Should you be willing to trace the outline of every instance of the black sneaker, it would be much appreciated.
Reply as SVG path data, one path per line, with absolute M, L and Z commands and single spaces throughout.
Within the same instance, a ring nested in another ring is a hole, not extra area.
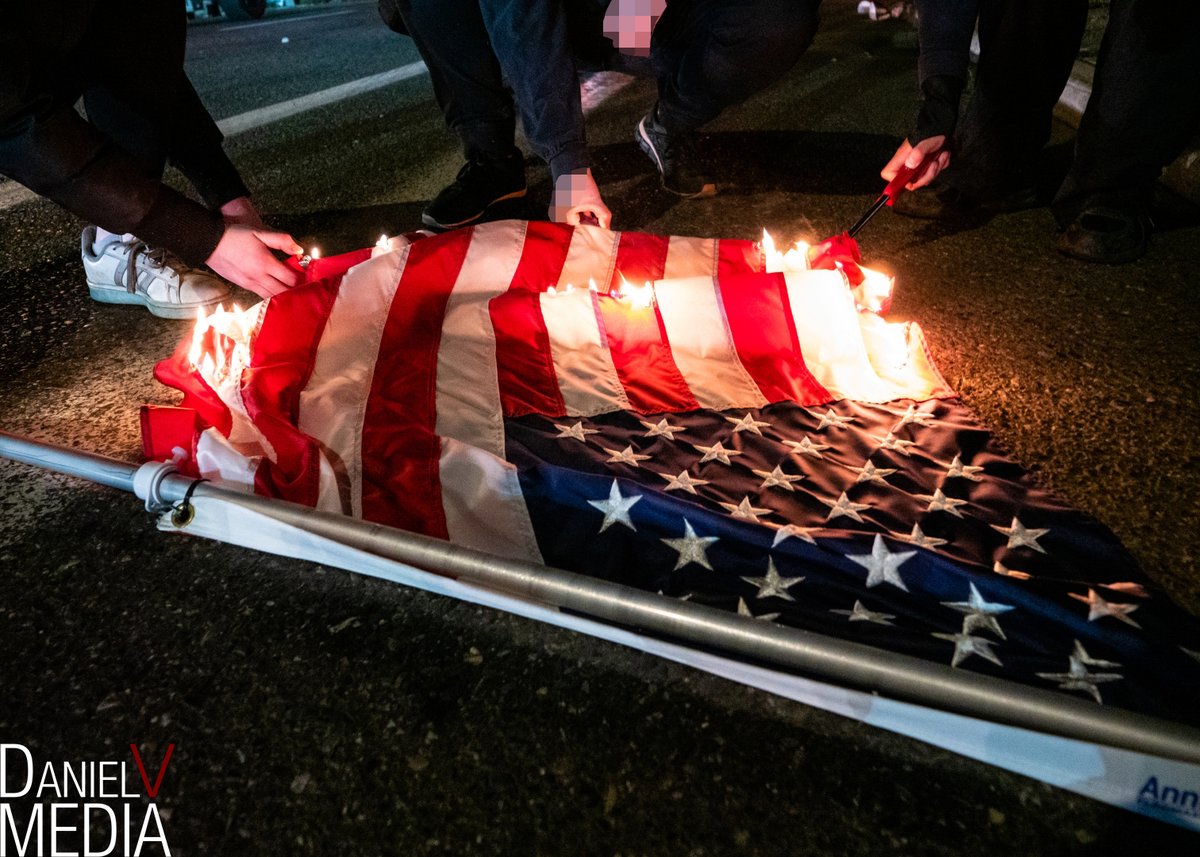
M 1057 244 L 1058 251 L 1066 256 L 1085 261 L 1109 264 L 1123 264 L 1142 258 L 1147 248 L 1152 224 L 1146 213 L 1135 206 L 1122 207 L 1094 205 L 1086 208 L 1060 235 Z
M 450 229 L 469 224 L 480 219 L 488 208 L 502 201 L 524 197 L 527 191 L 523 156 L 515 149 L 509 156 L 500 158 L 474 158 L 464 165 L 453 183 L 441 191 L 422 213 L 422 222 L 428 226 L 440 229 Z
M 641 149 L 651 158 L 660 174 L 663 188 L 671 192 L 689 198 L 713 196 L 716 192 L 715 184 L 704 173 L 699 165 L 693 137 L 688 134 L 671 134 L 655 121 L 652 111 L 639 122 L 635 137 Z
M 895 200 L 892 207 L 895 212 L 908 217 L 949 222 L 953 221 L 968 222 L 985 219 L 989 216 L 1019 211 L 1034 207 L 1039 203 L 1035 187 L 1021 185 L 1012 190 L 993 194 L 975 195 L 968 194 L 952 186 L 935 184 L 912 191 L 903 191 Z

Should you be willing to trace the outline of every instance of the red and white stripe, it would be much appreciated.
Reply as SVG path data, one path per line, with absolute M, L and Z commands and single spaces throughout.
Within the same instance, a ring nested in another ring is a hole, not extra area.
M 254 481 L 257 490 L 508 556 L 540 559 L 514 468 L 504 460 L 504 418 L 531 413 L 564 420 L 626 409 L 641 414 L 756 407 L 787 399 L 811 407 L 842 397 L 873 401 L 929 397 L 949 393 L 908 329 L 860 317 L 843 277 L 838 273 L 762 274 L 757 246 L 748 241 L 663 237 L 554 224 L 507 221 L 427 238 L 354 267 L 341 276 L 286 293 L 267 303 L 240 386 L 219 393 L 229 413 L 254 427 L 225 442 L 203 440 L 204 457 L 217 471 Z M 641 306 L 613 294 L 624 280 L 635 286 L 653 282 L 654 303 Z M 227 456 L 240 454 L 250 463 L 240 469 Z

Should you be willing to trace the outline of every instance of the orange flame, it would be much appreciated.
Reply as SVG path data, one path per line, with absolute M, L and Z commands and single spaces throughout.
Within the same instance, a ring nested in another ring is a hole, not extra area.
M 230 310 L 220 305 L 210 314 L 198 312 L 188 356 L 189 361 L 209 384 L 214 387 L 226 378 L 238 376 L 250 361 L 250 346 L 258 314 L 258 304 L 244 311 L 235 303 Z
M 765 228 L 759 246 L 764 256 L 764 270 L 768 273 L 789 273 L 810 270 L 810 255 L 814 249 L 806 242 L 798 239 L 786 252 L 778 250 L 774 240 Z M 889 306 L 896 279 L 887 273 L 859 265 L 865 280 L 853 290 L 859 309 L 879 313 L 885 312 Z

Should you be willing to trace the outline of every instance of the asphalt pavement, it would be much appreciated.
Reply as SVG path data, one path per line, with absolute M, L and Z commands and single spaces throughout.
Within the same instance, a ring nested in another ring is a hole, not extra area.
M 1195 835 L 935 748 L 602 642 L 353 575 L 200 540 L 161 535 L 133 495 L 0 461 L 0 743 L 22 743 L 40 760 L 128 759 L 134 741 L 153 773 L 170 744 L 175 745 L 157 800 L 172 854 L 882 855 L 1194 853 Z M 1200 380 L 1200 224 L 1194 204 L 1163 192 L 1159 231 L 1145 260 L 1119 267 L 1088 265 L 1055 254 L 1053 220 L 1044 206 L 963 229 L 913 222 L 885 210 L 859 236 L 866 260 L 898 274 L 892 318 L 919 320 L 942 373 L 1013 454 L 1065 499 L 1112 527 L 1159 585 L 1200 616 L 1200 409 L 1195 392 Z M 781 241 L 832 234 L 849 226 L 882 188 L 878 174 L 914 115 L 916 41 L 906 23 L 857 18 L 850 2 L 825 2 L 825 23 L 809 53 L 779 85 L 712 123 L 702 141 L 721 188 L 712 200 L 680 201 L 662 192 L 632 133 L 654 94 L 649 81 L 632 81 L 592 109 L 588 126 L 597 176 L 618 228 L 672 234 L 756 238 L 765 226 Z M 79 221 L 38 199 L 0 207 L 0 428 L 129 461 L 139 460 L 138 405 L 173 401 L 150 373 L 188 332 L 188 325 L 88 300 L 78 256 Z M 460 158 L 433 102 L 427 76 L 419 75 L 237 134 L 227 146 L 272 222 L 329 255 L 417 227 L 422 205 L 456 173 Z M 372 3 L 343 3 L 244 24 L 211 23 L 191 28 L 188 69 L 213 115 L 222 120 L 414 63 L 412 43 L 382 28 Z M 507 214 L 543 218 L 551 193 L 544 166 L 529 158 L 530 197 Z M 1048 192 L 1069 158 L 1069 129 L 1060 128 L 1043 164 Z

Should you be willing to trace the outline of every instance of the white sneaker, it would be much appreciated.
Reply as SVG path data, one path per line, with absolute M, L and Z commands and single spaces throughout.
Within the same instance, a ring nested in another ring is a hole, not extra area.
M 108 244 L 98 252 L 94 248 L 96 228 L 89 225 L 81 234 L 81 254 L 91 297 L 99 302 L 114 304 L 142 304 L 156 317 L 171 319 L 189 319 L 195 317 L 198 310 L 214 307 L 230 296 L 230 287 L 218 277 L 189 267 L 162 249 L 152 249 L 139 239 L 126 235 Z

